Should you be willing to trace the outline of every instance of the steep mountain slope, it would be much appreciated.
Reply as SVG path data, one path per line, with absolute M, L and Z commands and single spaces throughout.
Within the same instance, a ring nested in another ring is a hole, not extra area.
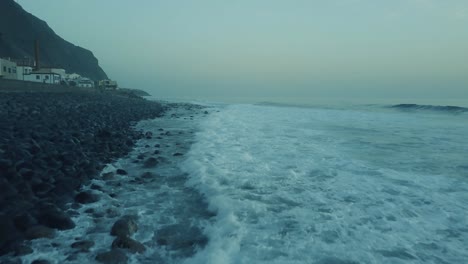
M 85 49 L 74 45 L 58 36 L 46 23 L 33 15 L 27 12 L 19 5 L 12 0 L 0 0 L 0 57 L 9 57 L 17 59 L 28 58 L 34 58 L 34 42 L 37 38 L 39 42 L 40 64 L 43 66 L 60 67 L 65 69 L 71 73 L 75 72 L 95 80 L 106 79 L 107 75 L 100 67 L 97 60 L 91 51 Z

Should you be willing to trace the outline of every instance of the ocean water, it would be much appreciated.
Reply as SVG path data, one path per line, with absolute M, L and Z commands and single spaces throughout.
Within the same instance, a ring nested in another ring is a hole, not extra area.
M 204 229 L 210 240 L 208 245 L 185 263 L 468 263 L 468 115 L 463 111 L 402 106 L 391 108 L 380 106 L 356 107 L 352 109 L 330 109 L 245 105 L 231 105 L 212 115 L 202 123 L 200 131 L 182 166 L 190 176 L 188 185 L 200 191 L 207 199 L 210 209 L 217 212 L 216 220 Z
M 117 175 L 109 180 L 97 178 L 92 183 L 101 187 L 97 192 L 101 197 L 99 202 L 70 210 L 77 225 L 75 229 L 58 232 L 56 238 L 35 240 L 32 244 L 35 253 L 22 257 L 22 263 L 30 263 L 36 259 L 46 259 L 53 263 L 94 263 L 96 254 L 109 250 L 114 238 L 109 234 L 112 224 L 122 215 L 137 216 L 139 231 L 132 237 L 145 245 L 147 250 L 142 254 L 129 254 L 130 263 L 184 263 L 188 264 L 295 263 L 347 264 L 356 263 L 468 263 L 468 126 L 468 110 L 464 108 L 446 108 L 412 105 L 389 106 L 376 105 L 317 108 L 274 105 L 214 105 L 204 108 L 195 108 L 182 104 L 173 108 L 162 118 L 140 122 L 136 128 L 144 132 L 152 132 L 154 137 L 141 139 L 132 153 L 106 167 L 102 174 L 124 168 L 129 175 Z M 89 252 L 81 253 L 70 247 L 70 243 L 85 239 L 96 242 Z M 147 157 L 156 157 L 160 163 L 155 168 L 145 168 L 142 164 Z

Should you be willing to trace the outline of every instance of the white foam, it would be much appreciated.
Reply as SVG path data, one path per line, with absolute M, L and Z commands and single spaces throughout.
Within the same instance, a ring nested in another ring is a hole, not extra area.
M 464 156 L 468 149 L 468 124 L 452 116 L 383 112 L 331 110 L 235 105 L 211 115 L 203 124 L 203 130 L 197 134 L 197 143 L 192 146 L 183 168 L 191 177 L 189 185 L 195 187 L 208 198 L 209 206 L 218 211 L 216 221 L 205 229 L 211 240 L 207 247 L 185 263 L 353 263 L 443 263 L 462 263 L 468 261 L 468 233 L 467 224 L 468 196 L 467 172 L 459 168 L 466 163 Z

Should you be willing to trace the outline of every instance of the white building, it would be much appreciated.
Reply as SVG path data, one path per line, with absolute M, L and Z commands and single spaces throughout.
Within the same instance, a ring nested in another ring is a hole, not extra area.
M 61 80 L 65 80 L 67 77 L 66 71 L 65 69 L 57 68 L 48 68 L 51 72 L 59 74 L 61 76 Z
M 25 76 L 31 74 L 33 70 L 33 67 L 29 66 L 17 66 L 17 79 L 20 80 L 24 81 L 25 80 Z
M 94 86 L 94 82 L 88 78 L 83 77 L 81 78 L 76 80 L 77 84 L 78 87 L 91 88 L 95 87 Z
M 17 79 L 17 66 L 15 62 L 5 59 L 1 59 L 0 57 L 0 78 L 7 79 Z
M 37 71 L 32 71 L 30 74 L 24 75 L 24 81 L 38 82 L 42 83 L 51 84 L 60 84 L 61 80 L 61 75 L 55 72 L 51 71 L 51 69 L 41 69 Z
M 82 75 L 80 75 L 76 73 L 71 73 L 73 74 L 67 74 L 66 79 L 69 80 L 76 80 L 82 77 L 80 76 Z

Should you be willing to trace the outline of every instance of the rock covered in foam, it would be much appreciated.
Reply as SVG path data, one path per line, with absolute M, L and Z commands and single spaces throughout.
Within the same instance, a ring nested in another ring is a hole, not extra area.
M 118 237 L 113 241 L 112 245 L 112 249 L 116 248 L 125 249 L 132 253 L 142 253 L 146 250 L 145 246 L 141 243 L 128 237 Z
M 126 215 L 117 220 L 112 227 L 111 231 L 111 235 L 119 237 L 128 237 L 134 234 L 138 229 L 136 218 L 135 216 Z
M 124 252 L 122 250 L 118 249 L 113 249 L 110 251 L 97 254 L 96 258 L 95 259 L 99 262 L 105 264 L 125 264 L 128 262 L 128 258 Z

